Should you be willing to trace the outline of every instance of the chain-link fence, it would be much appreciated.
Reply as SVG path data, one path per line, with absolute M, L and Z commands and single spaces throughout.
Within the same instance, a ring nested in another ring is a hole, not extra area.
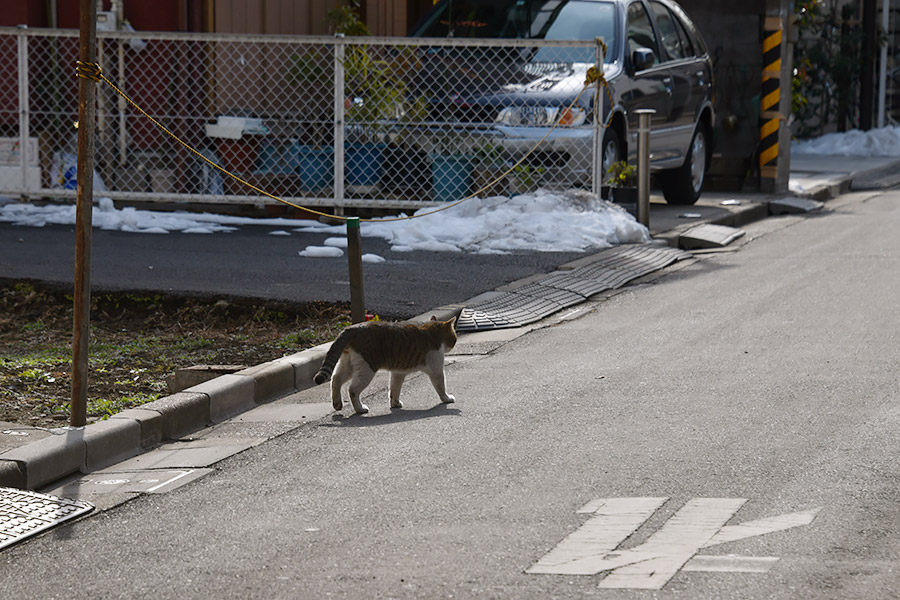
M 104 75 L 136 103 L 204 157 L 264 191 L 302 206 L 411 209 L 460 199 L 469 195 L 512 195 L 543 187 L 592 186 L 595 87 L 584 90 L 586 69 L 596 62 L 595 43 L 529 40 L 479 41 L 396 38 L 348 38 L 103 32 L 98 35 L 98 59 Z M 78 49 L 77 31 L 0 29 L 0 61 L 18 77 L 4 77 L 0 92 L 0 195 L 75 198 L 77 81 L 75 71 Z M 116 200 L 194 203 L 278 204 L 220 172 L 163 132 L 102 81 L 97 96 L 95 189 Z

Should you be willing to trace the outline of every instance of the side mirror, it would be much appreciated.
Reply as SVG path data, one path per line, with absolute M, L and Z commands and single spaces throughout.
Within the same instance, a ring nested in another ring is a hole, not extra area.
M 652 67 L 655 62 L 655 56 L 651 49 L 642 47 L 634 50 L 632 56 L 632 64 L 636 72 L 637 71 L 641 71 L 646 69 Z

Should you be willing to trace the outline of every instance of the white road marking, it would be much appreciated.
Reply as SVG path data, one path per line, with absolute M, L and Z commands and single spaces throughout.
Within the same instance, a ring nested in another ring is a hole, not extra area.
M 595 501 L 580 509 L 578 513 L 594 513 L 593 517 L 571 534 L 527 571 L 529 573 L 584 574 L 595 574 L 605 569 L 597 565 L 612 551 L 632 534 L 657 510 L 666 502 L 669 498 L 614 498 Z
M 669 498 L 649 498 L 621 498 L 599 499 L 587 504 L 577 512 L 593 516 L 525 572 L 533 574 L 595 575 L 605 571 L 610 572 L 598 585 L 603 588 L 660 589 L 680 570 L 687 572 L 720 572 L 765 573 L 778 561 L 778 557 L 702 556 L 697 554 L 702 548 L 810 524 L 821 509 L 814 509 L 751 521 L 737 525 L 725 525 L 745 503 L 745 498 L 696 498 L 689 501 L 644 542 L 628 550 L 615 550 L 646 522 Z
M 146 490 L 146 492 L 151 493 L 156 491 L 194 472 L 194 470 L 189 470 L 181 472 L 179 475 L 177 475 L 157 485 Z
M 810 524 L 821 509 L 806 510 L 748 522 L 738 525 L 724 527 L 703 547 L 708 547 L 728 542 L 788 529 Z
M 616 569 L 599 584 L 603 588 L 661 589 L 698 550 L 715 535 L 746 501 L 745 499 L 715 499 L 697 498 L 688 502 L 654 534 L 645 542 L 627 553 L 643 556 L 650 555 L 654 557 Z
M 727 555 L 723 556 L 710 556 L 696 555 L 680 569 L 685 572 L 728 572 L 751 573 L 766 573 L 780 559 L 776 557 L 754 557 Z

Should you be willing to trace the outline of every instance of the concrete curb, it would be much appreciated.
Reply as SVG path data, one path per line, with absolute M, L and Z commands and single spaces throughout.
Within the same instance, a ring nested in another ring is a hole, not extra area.
M 242 370 L 235 374 L 225 375 L 146 404 L 136 409 L 125 410 L 104 421 L 100 421 L 78 429 L 64 428 L 54 430 L 50 436 L 0 454 L 0 486 L 33 490 L 75 473 L 86 473 L 112 465 L 147 451 L 167 440 L 174 440 L 267 402 L 313 386 L 312 378 L 319 367 L 330 343 Z

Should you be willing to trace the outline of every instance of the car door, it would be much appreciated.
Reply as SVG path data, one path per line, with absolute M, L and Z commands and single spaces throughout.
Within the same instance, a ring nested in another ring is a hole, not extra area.
M 635 111 L 639 109 L 652 109 L 656 112 L 651 118 L 650 153 L 651 163 L 665 158 L 669 151 L 665 135 L 665 128 L 669 119 L 671 87 L 671 77 L 661 61 L 662 56 L 657 36 L 649 15 L 643 3 L 638 0 L 627 5 L 626 22 L 626 68 L 633 73 L 631 80 L 631 88 L 622 95 L 622 103 L 627 113 L 629 134 L 627 144 L 631 161 L 636 161 L 637 143 L 638 117 Z M 652 51 L 653 63 L 643 68 L 634 63 L 635 51 L 647 51 Z
M 664 64 L 669 76 L 668 82 L 671 89 L 669 115 L 662 134 L 666 139 L 667 154 L 676 162 L 681 162 L 691 141 L 700 105 L 706 93 L 706 84 L 709 77 L 704 61 L 697 56 L 692 39 L 687 33 L 682 23 L 670 9 L 661 2 L 650 0 L 649 5 L 656 22 L 660 42 L 664 56 Z

